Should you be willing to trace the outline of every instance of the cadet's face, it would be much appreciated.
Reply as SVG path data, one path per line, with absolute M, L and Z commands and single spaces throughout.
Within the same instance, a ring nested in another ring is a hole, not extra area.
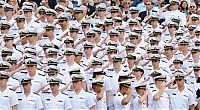
M 80 89 L 82 86 L 82 81 L 73 81 L 73 86 L 75 90 L 78 89 Z
M 19 28 L 23 28 L 25 23 L 25 21 L 21 20 L 16 21 L 17 23 L 17 27 Z
M 0 87 L 5 87 L 7 85 L 7 81 L 9 80 L 2 78 L 0 78 Z
M 139 71 L 133 71 L 133 75 L 136 77 L 141 77 L 141 74 L 143 74 Z
M 13 44 L 13 40 L 5 40 L 5 46 L 8 47 L 12 46 Z
M 165 81 L 156 80 L 158 81 L 155 81 L 156 87 L 158 87 L 160 89 L 161 84 Z
M 66 55 L 66 61 L 73 61 L 75 59 L 75 55 Z
M 110 40 L 113 41 L 117 41 L 117 36 L 110 36 Z
M 99 16 L 103 16 L 105 13 L 106 12 L 102 10 L 98 10 L 97 13 Z
M 32 12 L 30 11 L 24 11 L 24 15 L 27 19 L 28 18 L 32 17 Z
M 90 48 L 84 48 L 84 51 L 86 55 L 89 54 L 93 53 L 92 52 L 92 49 Z
M 169 55 L 173 52 L 172 51 L 171 49 L 165 49 L 165 55 Z
M 176 79 L 176 81 L 177 87 L 181 87 L 184 86 L 184 79 Z
M 34 73 L 36 70 L 36 66 L 25 66 L 27 67 L 27 71 L 30 73 Z
M 81 20 L 83 16 L 83 13 L 76 13 L 74 14 L 76 19 L 79 20 Z
M 53 21 L 51 20 L 55 20 L 54 19 L 53 15 L 49 14 L 47 14 L 46 17 L 48 22 Z
M 31 89 L 31 83 L 26 83 L 28 84 L 22 84 L 22 86 L 25 92 L 28 91 L 32 90 Z
M 152 60 L 152 66 L 154 67 L 158 67 L 160 63 L 160 61 L 158 60 Z
M 28 36 L 27 37 L 28 42 L 32 42 L 31 43 L 34 41 L 35 37 L 35 36 L 30 35 Z
M 7 27 L 1 27 L 1 33 L 3 34 L 7 34 L 9 32 L 9 28 Z
M 51 91 L 54 92 L 58 91 L 59 89 L 59 84 L 50 84 Z
M 101 86 L 95 84 L 95 86 L 93 83 L 92 87 L 96 93 L 100 93 L 101 91 Z
M 180 69 L 182 66 L 182 64 L 178 63 L 174 63 L 174 67 L 177 69 Z
M 73 37 L 77 37 L 78 33 L 79 32 L 71 31 L 70 30 L 70 35 L 73 39 Z

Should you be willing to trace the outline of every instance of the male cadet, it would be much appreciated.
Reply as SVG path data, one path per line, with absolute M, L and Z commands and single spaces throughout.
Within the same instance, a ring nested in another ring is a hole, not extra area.
M 92 21 L 93 25 L 94 25 L 100 22 L 104 22 L 106 15 L 106 8 L 107 8 L 105 3 L 101 3 L 97 5 L 96 8 L 97 14 L 96 12 L 97 16 L 92 19 Z
M 0 27 L 1 31 L 1 35 L 5 34 L 9 34 L 10 32 L 10 27 L 11 27 L 9 23 L 7 21 L 3 20 L 2 22 L 1 20 Z M 3 44 L 2 45 L 3 37 L 0 38 L 1 47 Z
M 46 9 L 46 16 L 47 20 L 46 18 L 47 22 L 47 23 L 52 24 L 53 24 L 55 23 L 55 19 L 57 15 L 56 11 L 53 9 L 48 8 L 50 9 Z
M 20 31 L 25 29 L 25 16 L 23 15 L 19 15 L 15 16 L 15 18 L 16 24 L 15 22 L 11 28 L 10 32 L 13 36 L 14 35 L 16 40 L 19 40 L 19 33 Z
M 72 108 L 69 98 L 67 95 L 60 92 L 59 88 L 61 81 L 60 79 L 56 78 L 51 78 L 48 82 L 50 86 L 51 92 L 52 93 L 44 93 L 41 95 L 43 104 L 44 105 L 44 109 L 49 110 L 54 110 L 52 109 L 57 110 L 55 109 L 60 110 L 68 110 Z
M 151 101 L 151 105 L 150 105 L 152 110 L 159 110 L 164 109 L 169 110 L 169 97 L 167 93 L 165 91 L 166 85 L 166 81 L 165 83 L 166 79 L 166 76 L 162 75 L 160 76 L 158 76 L 154 78 L 154 82 L 155 82 L 156 89 L 152 91 L 151 96 L 152 94 L 153 100 Z
M 18 61 L 22 56 L 22 55 L 19 51 L 15 49 L 14 44 L 14 36 L 12 35 L 3 35 L 4 40 L 5 44 L 5 48 L 6 47 L 12 50 L 13 51 L 12 56 L 17 58 Z
M 38 19 L 34 16 L 32 15 L 34 14 L 33 9 L 31 6 L 24 6 L 22 7 L 24 15 L 26 18 L 26 26 L 24 26 L 28 29 L 33 28 L 35 28 L 37 33 L 39 33 L 43 31 L 42 26 L 34 20 Z
M 116 110 L 129 110 L 130 108 L 130 103 L 132 96 L 132 90 L 130 86 L 131 86 L 131 82 L 127 80 L 119 82 L 119 91 L 116 95 L 115 97 L 114 95 L 114 105 Z
M 4 1 L 0 1 L 0 17 L 1 21 L 3 16 L 4 16 L 4 10 L 3 6 L 4 6 L 6 2 Z
M 82 59 L 83 64 L 85 67 L 83 68 L 87 68 L 87 66 L 91 63 L 94 58 L 92 51 L 93 47 L 94 47 L 93 43 L 89 42 L 86 41 L 83 46 L 84 46 L 84 55 L 85 55 Z
M 84 90 L 83 87 L 83 83 L 84 77 L 80 74 L 75 74 L 73 75 L 72 76 L 73 89 L 72 91 L 68 91 L 68 95 L 71 103 L 72 105 L 72 109 L 85 109 L 94 110 L 96 109 L 95 102 L 92 95 Z
M 24 77 L 20 79 L 20 84 L 21 84 L 23 89 L 22 92 L 17 92 L 17 96 L 18 98 L 19 104 L 17 108 L 17 109 L 21 110 L 25 110 L 29 109 L 34 110 L 42 110 L 43 108 L 42 100 L 41 100 L 40 96 L 32 92 L 31 89 L 32 84 L 31 81 L 32 80 L 31 77 Z
M 42 47 L 40 47 L 38 43 L 39 43 L 38 40 L 38 35 L 37 37 L 38 34 L 35 28 L 28 28 L 27 31 L 26 39 L 27 37 L 28 43 L 23 47 L 25 48 L 27 46 L 32 46 L 36 49 L 37 53 L 37 55 L 42 56 L 44 56 L 44 53 Z
M 165 17 L 165 22 L 169 22 L 172 17 L 175 16 L 173 17 L 178 17 L 181 21 L 180 22 L 180 26 L 185 26 L 187 21 L 186 20 L 186 15 L 178 10 L 178 9 L 180 2 L 179 0 L 171 0 L 170 3 L 171 7 L 170 5 L 171 11 L 164 12 L 163 14 Z
M 79 7 L 75 7 L 77 8 L 74 8 L 74 14 L 75 20 L 71 22 L 71 24 L 79 27 L 80 25 L 81 27 L 81 23 L 85 18 L 83 12 L 83 8 Z
M 61 32 L 60 34 L 59 32 L 60 36 L 63 36 L 63 37 L 59 38 L 61 41 L 64 36 L 65 38 L 65 36 L 62 35 L 67 33 L 63 33 L 67 31 L 68 33 L 69 25 L 70 15 L 66 13 L 63 12 L 63 14 L 62 12 L 58 18 L 58 23 L 60 26 L 62 31 Z
M 48 24 L 44 27 L 45 31 L 46 29 L 45 36 L 48 37 L 43 40 L 42 39 L 42 43 L 47 43 L 45 42 L 51 43 L 55 45 L 57 49 L 60 49 L 61 48 L 63 43 L 59 40 L 57 38 L 54 33 L 55 27 L 56 26 L 52 24 Z
M 94 93 L 94 100 L 96 103 L 96 109 L 98 110 L 102 110 L 103 108 L 103 110 L 107 109 L 106 102 L 106 96 L 105 92 L 104 88 L 105 90 L 103 83 L 104 85 L 104 81 L 102 80 L 100 80 L 96 79 L 95 81 L 95 78 L 92 82 L 92 87 L 94 91 L 93 95 Z
M 6 72 L 1 72 L 0 75 L 0 94 L 1 92 L 0 97 L 1 97 L 0 104 L 0 106 L 1 104 L 0 109 L 5 110 L 9 110 L 7 109 L 12 110 L 17 110 L 17 108 L 18 102 L 16 93 L 8 88 L 7 85 L 8 80 L 9 78 L 9 74 L 5 73 Z
M 170 104 L 170 110 L 175 110 L 179 109 L 186 110 L 194 110 L 194 105 L 195 101 L 194 100 L 194 96 L 192 92 L 185 86 L 185 75 L 182 73 L 178 71 L 176 72 L 175 73 L 175 81 L 177 86 L 178 87 L 174 89 L 170 89 L 166 92 L 169 94 Z
M 12 25 L 13 25 L 15 21 L 13 16 L 15 11 L 15 7 L 11 5 L 6 3 L 4 6 L 4 8 L 5 16 L 1 18 L 5 20 Z
M 148 99 L 149 90 L 147 88 L 145 83 L 138 83 L 135 87 L 136 93 L 137 91 L 137 96 L 134 98 L 133 103 L 133 108 L 134 106 L 133 110 L 146 110 L 147 108 L 147 99 L 148 101 L 147 97 Z
M 42 89 L 43 90 L 45 87 L 46 85 L 47 87 L 47 82 L 45 77 L 41 75 L 43 75 L 45 74 L 41 71 L 37 70 L 37 63 L 38 65 L 37 59 L 31 58 L 27 59 L 25 61 L 26 68 L 28 72 L 28 75 L 33 79 L 32 82 L 31 90 L 36 93 L 40 93 Z

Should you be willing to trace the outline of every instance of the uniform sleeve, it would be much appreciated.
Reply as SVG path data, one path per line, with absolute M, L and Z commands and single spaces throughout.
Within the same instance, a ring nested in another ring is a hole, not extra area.
M 71 104 L 68 96 L 66 96 L 65 101 L 65 110 L 73 108 L 72 107 L 72 105 Z
M 106 76 L 105 81 L 105 90 L 108 91 L 112 89 L 110 82 L 110 81 Z
M 95 106 L 96 103 L 95 102 L 93 98 L 93 95 L 89 93 L 88 92 L 86 99 L 87 107 L 90 108 L 93 106 Z
M 189 105 L 191 105 L 195 103 L 194 96 L 191 92 L 189 95 Z
M 40 109 L 44 108 L 43 107 L 42 101 L 40 97 L 38 96 L 37 95 L 36 108 L 37 110 Z
M 11 106 L 13 106 L 19 104 L 18 100 L 17 95 L 14 91 L 12 91 L 11 100 Z
M 119 96 L 115 96 L 114 99 L 115 105 L 123 105 L 121 103 L 123 99 L 123 97 Z

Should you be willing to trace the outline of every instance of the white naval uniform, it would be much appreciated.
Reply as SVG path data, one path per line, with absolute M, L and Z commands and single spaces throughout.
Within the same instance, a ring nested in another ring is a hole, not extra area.
M 2 93 L 0 90 L 0 103 L 1 107 L 0 105 L 0 110 L 9 110 L 13 108 L 11 107 L 18 104 L 17 96 L 15 92 L 11 90 L 7 87 Z
M 31 89 L 34 93 L 35 92 L 40 89 L 40 88 L 45 86 L 46 84 L 47 86 L 47 81 L 45 77 L 41 75 L 38 74 L 38 70 L 37 69 L 35 76 L 31 77 L 34 79 L 30 82 L 32 82 L 32 86 Z
M 133 101 L 134 105 L 133 103 L 134 107 L 134 109 L 132 110 L 147 110 L 147 105 L 145 100 L 143 103 L 140 104 L 138 101 L 140 97 L 141 98 L 140 94 L 139 96 L 138 94 Z
M 68 96 L 60 92 L 59 93 L 58 95 L 54 97 L 51 93 L 47 94 L 43 94 L 41 95 L 43 104 L 44 105 L 44 109 L 47 110 L 64 110 L 71 109 L 72 107 Z
M 94 98 L 93 96 L 95 103 L 96 101 L 96 109 L 99 110 L 106 110 L 107 109 L 106 102 L 106 94 L 105 91 L 101 100 L 98 100 L 96 99 L 97 95 L 96 93 L 92 93 L 94 94 Z
M 189 105 L 191 105 L 195 103 L 194 97 L 192 92 L 185 86 L 184 90 L 180 92 L 177 88 L 175 89 L 170 89 L 166 92 L 169 94 L 170 104 L 170 110 L 176 110 L 178 109 L 183 110 L 187 110 L 189 109 Z
M 92 94 L 91 94 L 87 92 L 82 89 L 79 94 L 77 94 L 72 90 L 73 91 L 68 91 L 68 95 L 71 103 L 72 105 L 72 110 L 84 109 L 85 110 L 90 108 L 94 106 L 95 106 L 95 102 L 93 98 Z
M 114 105 L 116 110 L 129 110 L 130 108 L 130 102 L 126 105 L 122 105 L 121 103 L 123 99 L 124 98 L 128 96 L 126 95 L 122 95 L 119 91 L 116 96 L 114 98 Z
M 169 110 L 169 98 L 168 94 L 164 91 L 160 98 L 161 99 L 156 100 L 152 100 L 151 103 L 151 109 L 154 110 L 161 110 L 161 109 L 165 110 Z M 154 95 L 160 90 L 156 88 L 156 89 L 152 91 L 152 97 L 154 97 Z
M 20 92 L 16 94 L 18 95 L 17 96 L 18 98 L 19 104 L 17 108 L 19 109 L 17 110 L 29 110 L 27 109 L 34 110 L 38 110 L 43 108 L 42 100 L 41 100 L 40 96 L 35 94 L 31 92 L 28 96 L 25 96 L 25 94 L 21 92 Z

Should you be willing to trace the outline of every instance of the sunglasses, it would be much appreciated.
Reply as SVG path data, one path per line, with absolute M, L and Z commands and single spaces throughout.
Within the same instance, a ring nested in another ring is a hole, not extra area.
M 190 8 L 195 8 L 195 6 L 190 6 Z
M 152 5 L 150 4 L 144 4 L 147 5 Z

